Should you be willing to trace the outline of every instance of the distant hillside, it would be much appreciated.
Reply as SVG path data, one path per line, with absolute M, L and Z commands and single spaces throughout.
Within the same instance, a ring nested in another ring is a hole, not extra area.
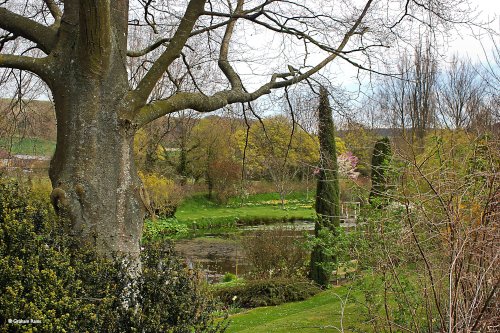
M 29 100 L 13 100 L 0 98 L 0 138 L 20 137 L 27 138 L 37 138 L 52 142 L 56 140 L 56 121 L 53 104 L 49 101 Z

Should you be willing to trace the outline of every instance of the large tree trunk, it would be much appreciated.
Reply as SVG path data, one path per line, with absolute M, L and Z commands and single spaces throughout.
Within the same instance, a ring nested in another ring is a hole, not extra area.
M 134 166 L 133 145 L 134 130 L 130 128 L 118 118 L 119 100 L 115 96 L 119 95 L 116 90 L 100 87 L 96 82 L 96 87 L 89 87 L 75 82 L 68 84 L 67 94 L 55 95 L 57 119 L 58 123 L 57 146 L 50 168 L 50 177 L 54 188 L 52 199 L 61 212 L 68 215 L 71 221 L 71 233 L 79 239 L 82 245 L 95 246 L 98 251 L 107 254 L 119 252 L 137 256 L 140 250 L 139 243 L 142 232 L 142 221 L 144 214 L 144 207 L 141 201 L 142 187 Z
M 58 210 L 69 217 L 71 223 L 69 230 L 81 246 L 93 246 L 99 253 L 107 255 L 119 253 L 134 257 L 139 255 L 143 219 L 145 211 L 141 198 L 144 193 L 134 165 L 133 138 L 136 130 L 129 120 L 119 117 L 131 111 L 133 103 L 124 99 L 129 90 L 126 68 L 127 28 L 127 1 L 114 2 L 113 11 L 108 4 L 100 3 L 96 12 L 93 4 L 85 1 L 79 4 L 69 3 L 65 6 L 62 29 L 70 37 L 60 42 L 61 50 L 52 53 L 60 59 L 57 68 L 53 68 L 55 79 L 49 83 L 54 97 L 57 121 L 57 142 L 56 151 L 51 163 L 49 172 L 53 187 L 52 200 Z

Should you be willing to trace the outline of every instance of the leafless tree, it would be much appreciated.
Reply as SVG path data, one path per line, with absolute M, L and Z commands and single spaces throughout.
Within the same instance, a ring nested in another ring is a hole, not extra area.
M 403 54 L 398 65 L 398 76 L 385 78 L 379 92 L 380 96 L 381 109 L 385 112 L 392 126 L 398 128 L 402 129 L 404 134 L 408 133 L 408 137 L 412 143 L 416 138 L 421 142 L 426 132 L 435 122 L 435 93 L 437 74 L 437 61 L 432 52 L 431 46 L 428 41 L 423 44 L 419 44 L 416 48 L 413 57 L 407 54 Z
M 480 117 L 482 122 L 491 122 L 491 116 L 489 121 L 488 120 L 482 109 L 485 98 L 485 89 L 484 82 L 481 78 L 476 68 L 467 60 L 458 58 L 458 56 L 454 56 L 449 67 L 445 70 L 440 79 L 436 93 L 438 104 L 438 109 L 446 126 L 450 128 L 461 129 L 470 127 L 473 122 L 477 122 Z
M 500 89 L 497 88 L 500 86 L 500 44 L 498 41 L 499 32 L 490 32 L 489 36 L 493 42 L 491 49 L 485 52 L 486 56 L 486 61 L 482 63 L 483 65 L 483 70 L 478 70 L 483 79 L 487 87 L 487 99 L 488 101 L 487 108 L 492 119 L 492 124 L 497 126 L 496 130 L 498 133 L 498 124 L 500 121 Z

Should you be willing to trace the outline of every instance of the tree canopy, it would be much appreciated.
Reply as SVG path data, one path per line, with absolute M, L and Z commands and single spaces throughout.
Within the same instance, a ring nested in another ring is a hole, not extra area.
M 377 54 L 375 50 L 390 47 L 397 37 L 408 42 L 414 34 L 405 24 L 408 20 L 424 26 L 431 20 L 434 28 L 441 24 L 467 21 L 467 13 L 462 1 L 450 0 L 435 1 L 425 6 L 416 1 L 380 2 L 371 0 L 346 3 L 342 1 L 324 2 L 306 6 L 299 1 L 264 0 L 258 1 L 220 1 L 190 0 L 176 4 L 135 1 L 54 1 L 4 0 L 0 9 L 1 49 L 0 66 L 30 71 L 42 78 L 52 90 L 57 82 L 57 75 L 64 75 L 62 63 L 73 59 L 86 65 L 81 74 L 104 75 L 112 66 L 124 66 L 129 80 L 129 90 L 123 100 L 134 105 L 133 109 L 121 116 L 140 126 L 165 114 L 189 108 L 202 112 L 212 111 L 232 103 L 252 101 L 274 89 L 286 87 L 304 80 L 324 68 L 335 58 L 361 69 L 368 68 L 366 60 Z M 266 79 L 244 81 L 254 73 Z M 238 42 L 243 37 L 246 43 Z M 261 57 L 263 50 L 267 56 Z

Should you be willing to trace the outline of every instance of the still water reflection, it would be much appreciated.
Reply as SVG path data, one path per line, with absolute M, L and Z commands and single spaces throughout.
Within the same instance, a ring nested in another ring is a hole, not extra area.
M 241 242 L 242 237 L 257 237 L 263 233 L 270 232 L 274 227 L 285 228 L 286 232 L 282 233 L 285 237 L 295 237 L 299 238 L 306 233 L 312 233 L 314 229 L 314 222 L 306 221 L 300 221 L 289 224 L 262 225 L 239 228 L 236 232 L 222 233 L 216 235 L 210 234 L 206 234 L 201 237 L 190 239 L 185 239 L 176 241 L 175 246 L 180 255 L 186 259 L 188 265 L 200 267 L 209 281 L 217 281 L 226 273 L 230 273 L 240 275 L 247 273 L 251 268 L 250 263 L 246 260 Z

